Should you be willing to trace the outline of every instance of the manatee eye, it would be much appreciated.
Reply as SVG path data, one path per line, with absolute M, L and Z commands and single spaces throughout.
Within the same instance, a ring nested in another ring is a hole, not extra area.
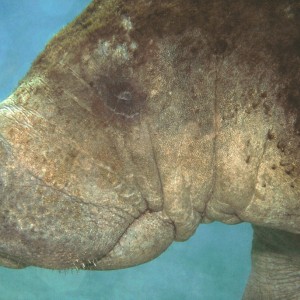
M 113 114 L 127 118 L 133 118 L 139 114 L 144 102 L 146 98 L 146 94 L 141 91 L 126 78 L 121 77 L 117 78 L 113 77 L 101 76 L 99 79 L 99 83 L 97 83 L 97 92 L 100 96 L 100 101 L 103 101 L 107 109 Z

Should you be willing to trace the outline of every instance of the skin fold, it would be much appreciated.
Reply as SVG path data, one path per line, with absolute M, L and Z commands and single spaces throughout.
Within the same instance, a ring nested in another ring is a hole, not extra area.
M 158 256 L 174 241 L 183 241 L 189 238 L 200 224 L 219 221 L 229 224 L 252 222 L 254 230 L 252 257 L 252 272 L 243 299 L 297 299 L 300 293 L 300 192 L 299 188 L 300 158 L 300 91 L 300 7 L 298 1 L 188 0 L 157 1 L 137 0 L 94 0 L 84 12 L 51 40 L 13 94 L 0 104 L 0 265 L 13 268 L 32 266 L 55 269 L 83 269 L 98 270 L 124 268 L 146 262 Z

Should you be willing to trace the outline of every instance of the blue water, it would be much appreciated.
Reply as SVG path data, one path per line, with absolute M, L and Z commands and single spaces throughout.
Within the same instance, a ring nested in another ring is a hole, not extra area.
M 218 300 L 237 300 L 241 298 L 250 270 L 250 253 L 252 234 L 252 230 L 249 224 L 244 224 L 232 226 L 216 223 L 208 225 L 201 225 L 194 236 L 185 243 L 175 243 L 156 260 L 140 266 L 124 270 L 95 272 L 83 271 L 78 272 L 74 271 L 59 272 L 34 268 L 29 268 L 22 270 L 13 270 L 0 268 L 0 300 L 28 300 L 43 299 L 66 300 L 107 299 L 111 300 L 144 299 L 150 300 L 154 299 L 175 300 L 193 299 Z M 29 68 L 31 63 L 52 36 L 76 16 L 91 1 L 85 0 L 0 0 L 0 99 L 6 98 L 17 85 L 18 81 L 25 75 Z

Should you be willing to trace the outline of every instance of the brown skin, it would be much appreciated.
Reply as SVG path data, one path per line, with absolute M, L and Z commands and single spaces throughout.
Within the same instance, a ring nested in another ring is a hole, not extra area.
M 292 234 L 297 241 L 300 230 L 299 148 L 300 14 L 299 4 L 289 1 L 174 1 L 103 1 L 95 0 L 86 11 L 52 40 L 33 65 L 31 70 L 11 97 L 0 105 L 0 192 L 1 198 L 0 225 L 0 261 L 2 265 L 19 268 L 31 265 L 59 269 L 71 268 L 100 269 L 122 268 L 145 262 L 157 256 L 175 240 L 185 240 L 191 236 L 199 224 L 216 220 L 231 224 L 247 221 L 270 229 L 254 228 L 258 235 L 261 231 L 272 239 L 270 250 L 280 239 L 276 233 L 287 231 L 287 241 Z M 262 238 L 254 238 L 254 270 L 245 297 L 250 300 L 265 293 L 275 300 L 277 290 L 270 290 L 270 281 L 260 282 L 255 261 L 261 260 L 256 250 Z M 278 283 L 291 294 L 296 292 L 294 276 L 287 275 L 288 279 Z M 276 263 L 276 258 L 267 262 L 267 269 L 271 272 Z M 289 257 L 293 255 L 282 246 L 281 255 Z M 293 254 L 300 251 L 297 243 L 286 243 L 295 247 Z

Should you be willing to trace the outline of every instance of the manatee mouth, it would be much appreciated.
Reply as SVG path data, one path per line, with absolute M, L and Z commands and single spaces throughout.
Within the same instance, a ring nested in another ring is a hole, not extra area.
M 151 211 L 140 194 L 132 192 L 131 186 L 126 183 L 112 191 L 109 182 L 106 189 L 94 189 L 91 197 L 82 197 L 75 195 L 68 188 L 60 189 L 46 182 L 41 178 L 25 169 L 23 171 L 13 172 L 9 176 L 14 179 L 9 182 L 21 182 L 22 185 L 13 186 L 15 193 L 9 193 L 10 186 L 4 186 L 3 193 L 9 195 L 9 202 L 1 204 L 0 251 L 0 265 L 11 268 L 23 268 L 29 266 L 34 266 L 51 269 L 89 269 L 94 270 L 123 268 L 143 263 L 155 258 L 173 242 L 175 234 L 175 229 L 172 222 L 163 211 Z
M 166 250 L 173 241 L 175 237 L 175 228 L 168 218 L 164 216 L 162 212 L 152 212 L 146 211 L 133 221 L 121 235 L 106 254 L 103 250 L 99 248 L 100 256 L 94 255 L 99 251 L 91 248 L 91 253 L 82 253 L 82 249 L 78 245 L 78 253 L 74 254 L 75 246 L 71 251 L 66 248 L 63 254 L 64 258 L 63 264 L 57 253 L 61 253 L 60 249 L 64 249 L 64 245 L 60 245 L 51 251 L 51 254 L 47 253 L 37 253 L 36 256 L 29 259 L 24 258 L 20 252 L 13 256 L 0 253 L 0 264 L 5 267 L 18 269 L 30 266 L 36 266 L 54 269 L 73 269 L 96 270 L 104 270 L 125 268 L 141 264 L 153 259 Z M 41 242 L 36 241 L 38 245 Z
M 161 212 L 144 212 L 139 218 L 135 219 L 121 236 L 112 249 L 105 255 L 98 259 L 89 260 L 85 262 L 79 262 L 78 268 L 82 269 L 99 270 L 104 270 L 125 268 L 144 263 L 153 259 L 166 250 L 173 241 L 175 236 L 175 229 L 171 222 L 166 218 L 165 218 Z

